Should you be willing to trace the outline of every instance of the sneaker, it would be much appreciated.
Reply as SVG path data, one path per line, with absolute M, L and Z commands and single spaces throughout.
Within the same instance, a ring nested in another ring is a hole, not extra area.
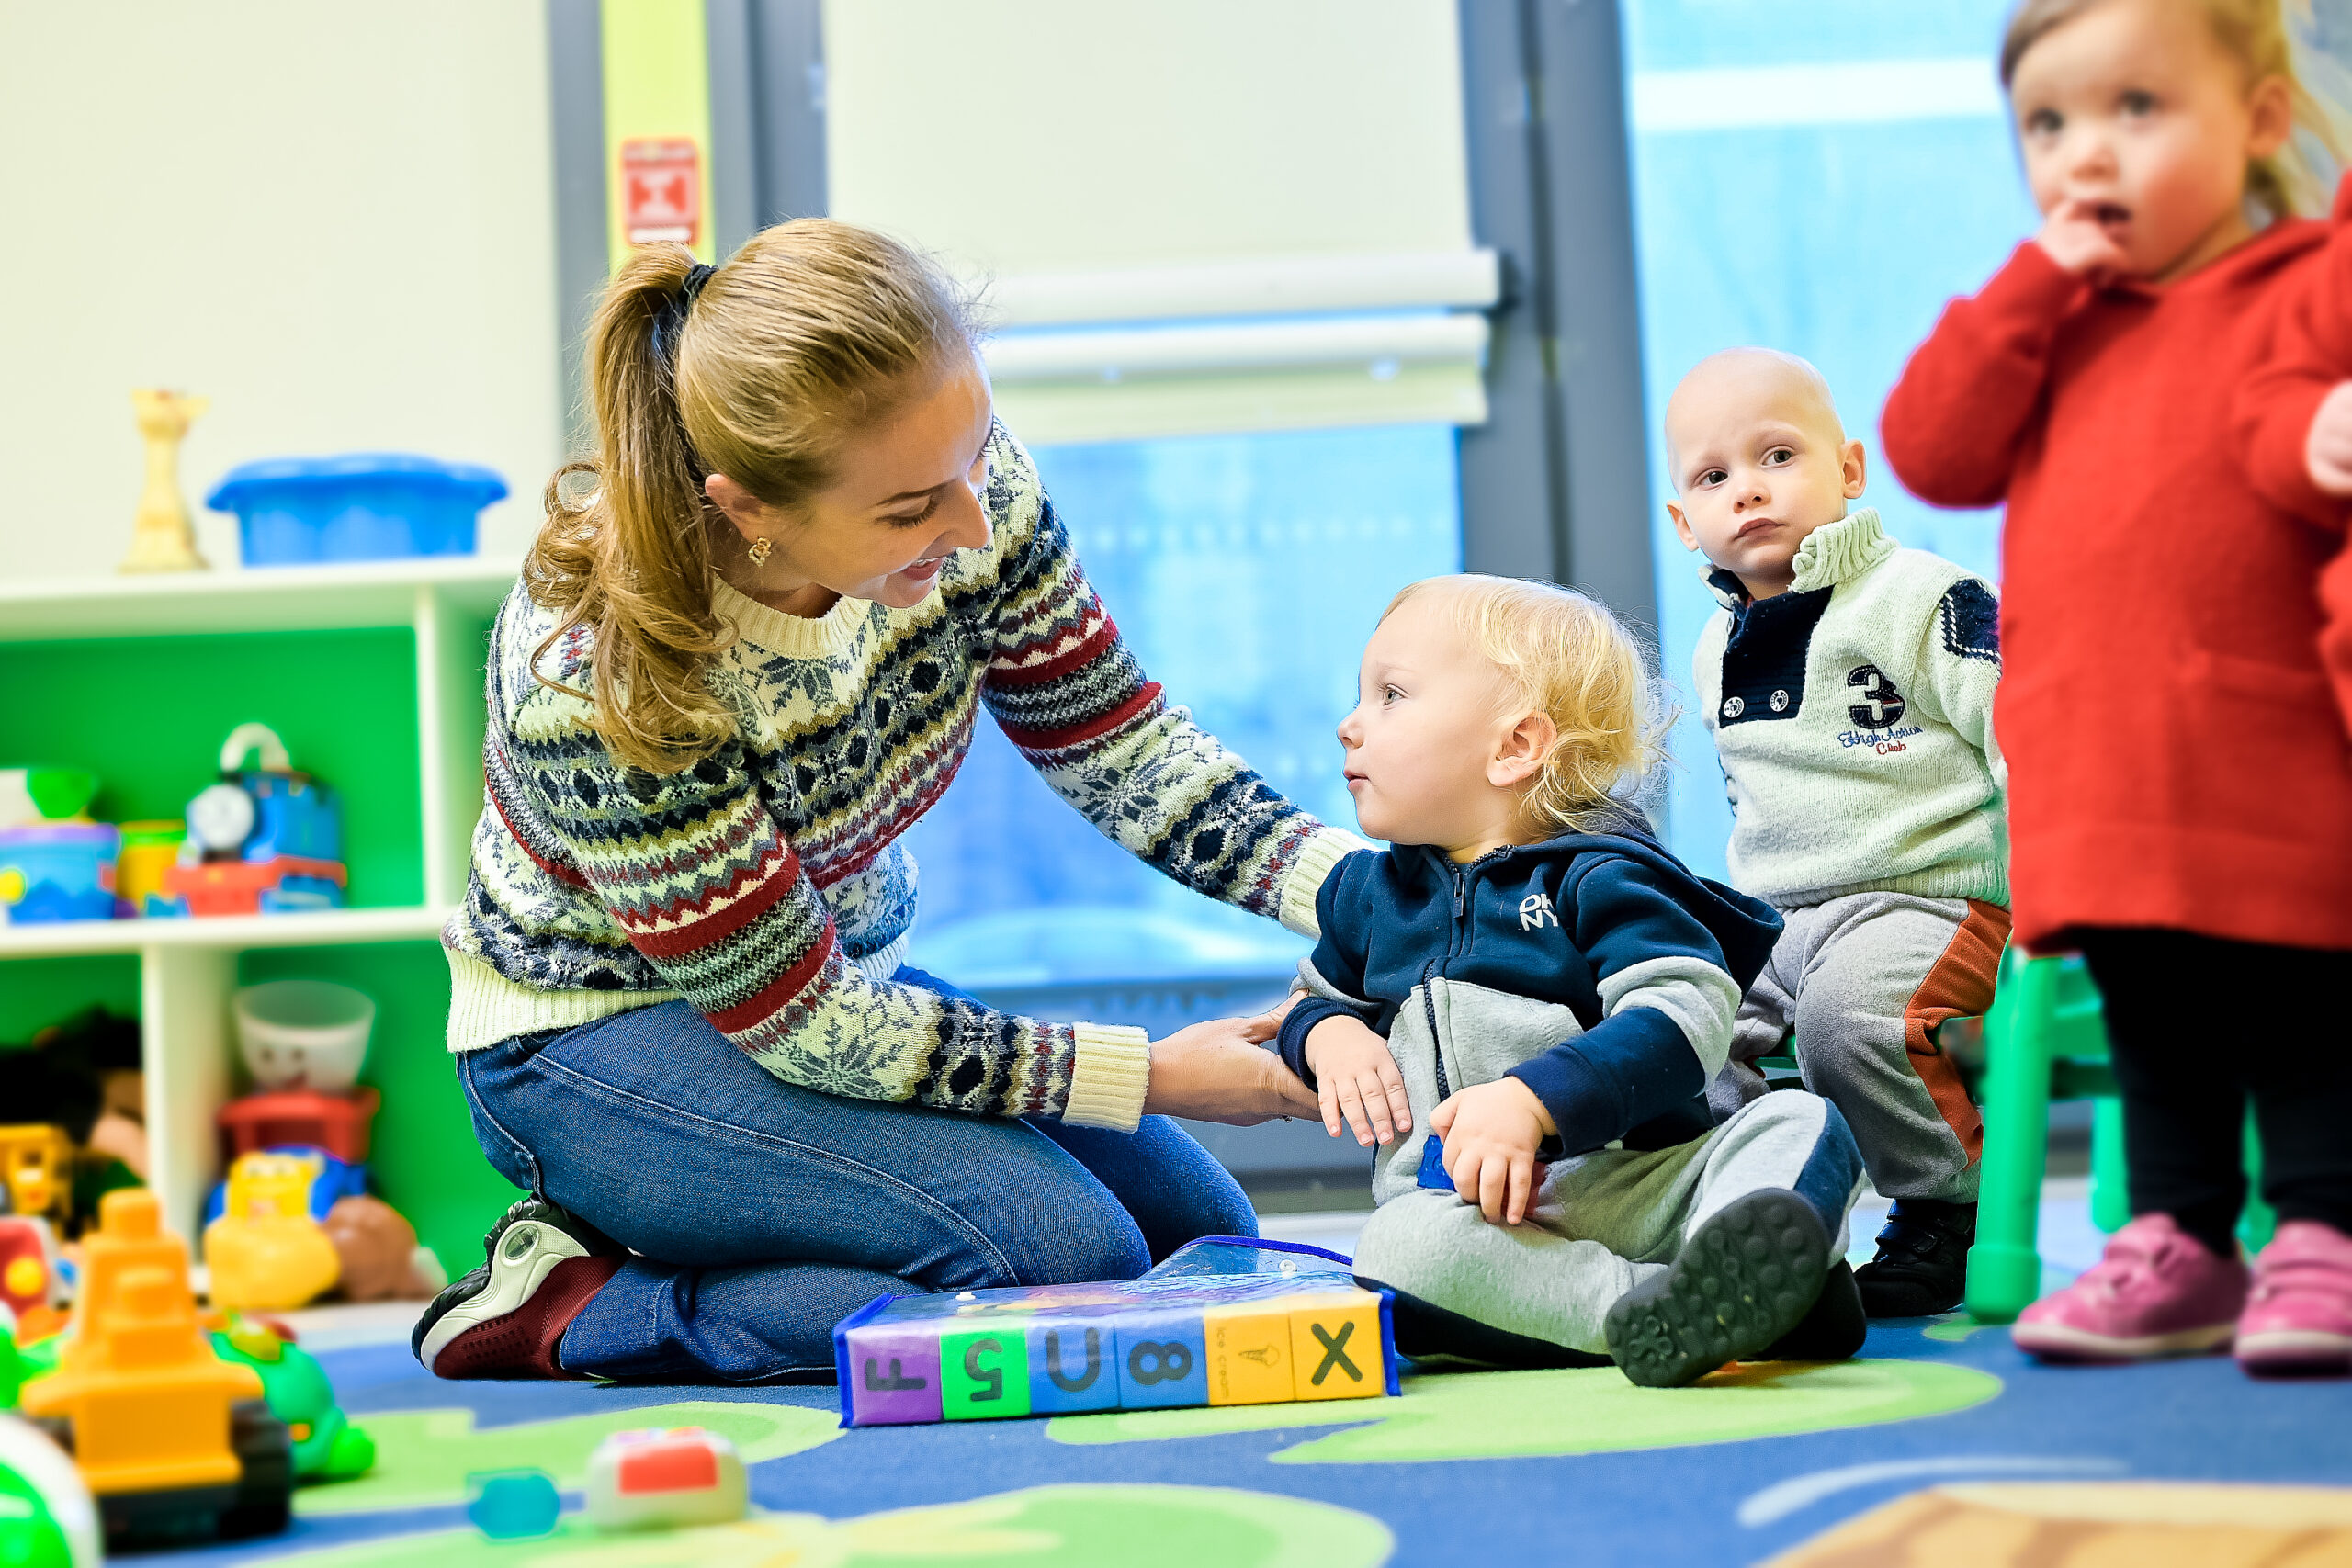
M 2229 1344 L 2248 1291 L 2247 1269 L 2236 1258 L 2220 1258 L 2160 1213 L 2134 1219 L 2109 1240 L 2102 1260 L 2067 1287 L 2027 1307 L 2011 1330 L 2016 1344 L 2039 1358 L 2071 1360 L 2125 1360 L 2218 1350 Z
M 2286 1221 L 2255 1261 L 2251 1292 L 2235 1330 L 2235 1354 L 2242 1367 L 2253 1373 L 2352 1373 L 2352 1236 L 2317 1221 Z
M 1736 1200 L 1699 1226 L 1667 1269 L 1631 1290 L 1610 1307 L 1605 1322 L 1609 1354 L 1632 1382 L 1645 1387 L 1682 1387 L 1733 1360 L 1755 1359 L 1800 1325 L 1823 1292 L 1831 1238 L 1810 1204 L 1791 1191 L 1767 1189 Z
M 443 1378 L 571 1378 L 558 1363 L 556 1353 L 563 1331 L 628 1258 L 627 1250 L 591 1225 L 553 1204 L 532 1197 L 515 1202 L 485 1237 L 486 1262 L 435 1295 L 413 1330 L 411 1347 L 421 1365 Z
M 1815 1303 L 1796 1326 L 1765 1349 L 1759 1358 L 1766 1360 L 1829 1361 L 1849 1359 L 1860 1353 L 1867 1336 L 1866 1313 L 1852 1268 L 1841 1258 L 1831 1267 Z
M 1929 1316 L 1957 1307 L 1964 1297 L 1967 1256 L 1975 1235 L 1977 1204 L 1908 1198 L 1895 1200 L 1878 1238 L 1875 1258 L 1855 1271 L 1866 1314 L 1871 1319 Z

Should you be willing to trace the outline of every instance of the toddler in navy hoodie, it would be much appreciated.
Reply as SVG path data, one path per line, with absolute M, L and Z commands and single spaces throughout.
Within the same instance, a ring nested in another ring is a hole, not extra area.
M 1664 721 L 1639 649 L 1603 606 L 1550 584 L 1460 575 L 1414 584 L 1393 601 L 1363 657 L 1359 705 L 1338 730 L 1363 829 L 1393 846 L 1348 855 L 1323 884 L 1317 904 L 1321 934 L 1282 1023 L 1278 1049 L 1321 1099 L 1327 1129 L 1374 1146 L 1376 1212 L 1363 1233 L 1354 1266 L 1364 1283 L 1396 1292 L 1398 1349 L 1493 1365 L 1580 1365 L 1613 1360 L 1638 1384 L 1681 1385 L 1734 1359 L 1841 1359 L 1860 1348 L 1863 1317 L 1842 1252 L 1862 1164 L 1836 1107 L 1808 1093 L 1774 1092 L 1712 1126 L 1703 1092 L 1726 1058 L 1735 1014 L 1781 929 L 1769 906 L 1693 874 L 1658 843 L 1624 797 L 1659 755 Z

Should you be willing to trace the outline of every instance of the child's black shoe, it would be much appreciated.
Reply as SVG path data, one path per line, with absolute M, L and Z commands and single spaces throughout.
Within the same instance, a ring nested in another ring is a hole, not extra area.
M 1796 1326 L 1765 1350 L 1763 1359 L 1804 1361 L 1834 1361 L 1850 1359 L 1860 1352 L 1867 1337 L 1866 1314 L 1851 1267 L 1841 1258 L 1829 1270 L 1817 1299 Z
M 438 1293 L 413 1329 L 412 1348 L 422 1366 L 444 1378 L 564 1378 L 575 1376 L 560 1368 L 556 1354 L 563 1331 L 628 1258 L 628 1250 L 583 1220 L 548 1201 L 528 1197 L 514 1203 L 485 1238 L 485 1262 Z
M 1733 1360 L 1758 1359 L 1801 1325 L 1825 1288 L 1830 1237 L 1811 1205 L 1791 1191 L 1769 1189 L 1736 1200 L 1699 1226 L 1666 1271 L 1636 1286 L 1611 1305 L 1605 1321 L 1610 1354 L 1631 1382 L 1647 1387 L 1681 1387 Z
M 1876 1257 L 1855 1272 L 1864 1308 L 1871 1319 L 1933 1315 L 1959 1306 L 1964 1295 L 1967 1256 L 1975 1234 L 1977 1205 L 1917 1199 L 1897 1199 L 1879 1236 Z

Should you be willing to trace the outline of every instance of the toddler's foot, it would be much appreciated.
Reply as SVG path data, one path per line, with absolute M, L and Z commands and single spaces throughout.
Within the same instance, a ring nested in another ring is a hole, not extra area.
M 2018 1346 L 2044 1359 L 2124 1360 L 2211 1351 L 2228 1345 L 2247 1294 L 2247 1269 L 2234 1258 L 2220 1258 L 2161 1213 L 2136 1218 L 2109 1238 L 2102 1260 L 2070 1285 L 2026 1308 L 2012 1329 Z
M 1766 1348 L 1760 1358 L 1769 1360 L 1830 1361 L 1849 1359 L 1860 1353 L 1868 1334 L 1864 1303 L 1857 1286 L 1855 1272 L 1842 1258 L 1832 1266 L 1815 1302 L 1796 1326 Z
M 1959 1305 L 1964 1295 L 1967 1254 L 1974 1239 L 1977 1204 L 1908 1198 L 1895 1200 L 1878 1238 L 1876 1257 L 1855 1272 L 1866 1313 L 1871 1318 L 1930 1316 Z
M 2352 1373 L 2352 1236 L 2312 1220 L 2280 1223 L 2274 1238 L 2254 1262 L 2252 1291 L 2235 1330 L 2235 1354 L 2242 1367 L 2255 1374 Z
M 485 1238 L 486 1261 L 435 1296 L 412 1333 L 412 1349 L 424 1368 L 444 1378 L 571 1378 L 559 1364 L 556 1351 L 564 1330 L 627 1258 L 627 1250 L 588 1224 L 553 1204 L 535 1198 L 516 1201 Z
M 1668 1270 L 1632 1289 L 1611 1307 L 1605 1321 L 1610 1354 L 1632 1382 L 1647 1387 L 1683 1386 L 1732 1360 L 1756 1358 L 1799 1325 L 1821 1294 L 1827 1271 L 1830 1239 L 1810 1204 L 1792 1192 L 1771 1189 L 1737 1199 L 1698 1227 Z

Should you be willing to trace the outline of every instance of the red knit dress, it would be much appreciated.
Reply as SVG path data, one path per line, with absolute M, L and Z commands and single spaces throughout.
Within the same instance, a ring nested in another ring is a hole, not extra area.
M 2129 281 L 2095 288 L 2064 272 L 2035 243 L 2023 244 L 1977 297 L 1954 301 L 1907 366 L 1882 419 L 1885 457 L 1909 490 L 1937 505 L 2007 505 L 2001 632 L 2005 667 L 1994 720 L 2009 768 L 2016 940 L 2046 951 L 2087 927 L 2162 927 L 2249 942 L 2352 950 L 2352 741 L 2322 662 L 2319 577 L 2344 537 L 2260 498 L 2237 463 L 2232 400 L 2260 356 L 2279 291 L 2320 258 L 2326 225 L 2286 220 L 2179 283 L 2160 288 Z

